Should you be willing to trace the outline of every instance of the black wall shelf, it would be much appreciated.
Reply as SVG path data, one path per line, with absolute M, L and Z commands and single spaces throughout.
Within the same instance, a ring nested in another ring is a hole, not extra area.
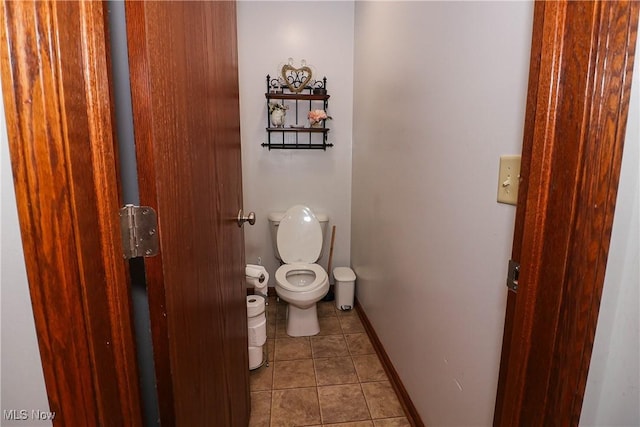
M 326 77 L 321 81 L 314 81 L 298 93 L 292 92 L 287 86 L 282 84 L 280 79 L 273 79 L 267 74 L 267 91 L 265 95 L 267 106 L 267 142 L 260 144 L 270 149 L 317 149 L 325 150 L 329 147 L 333 147 L 333 144 L 328 142 L 328 134 L 330 129 L 326 127 L 326 119 L 322 121 L 322 127 L 311 127 L 308 122 L 307 115 L 310 110 L 321 109 L 326 112 L 330 95 L 326 93 Z M 283 126 L 273 126 L 269 110 L 269 106 L 273 101 L 277 101 L 286 108 L 287 113 Z M 291 124 L 286 121 L 296 122 Z M 301 121 L 305 125 L 299 124 Z

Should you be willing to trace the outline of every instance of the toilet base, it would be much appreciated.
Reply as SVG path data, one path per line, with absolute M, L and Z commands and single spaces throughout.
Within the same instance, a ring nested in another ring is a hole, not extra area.
M 317 313 L 317 305 L 315 302 L 312 306 L 302 309 L 292 304 L 288 304 L 287 309 L 287 318 L 286 331 L 289 336 L 295 337 L 310 336 L 317 335 L 320 331 L 319 323 Z

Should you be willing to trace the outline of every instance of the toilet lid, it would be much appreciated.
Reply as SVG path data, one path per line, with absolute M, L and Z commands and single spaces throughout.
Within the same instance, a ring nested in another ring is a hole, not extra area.
M 281 256 L 282 261 L 288 264 L 297 263 L 314 263 L 319 257 L 322 247 L 322 230 L 319 221 L 309 207 L 297 205 L 288 209 L 278 226 L 277 239 L 278 250 Z

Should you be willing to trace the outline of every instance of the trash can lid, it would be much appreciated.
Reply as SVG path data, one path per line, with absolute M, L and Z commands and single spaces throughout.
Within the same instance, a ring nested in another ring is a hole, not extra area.
M 352 269 L 348 267 L 338 267 L 334 268 L 333 273 L 335 280 L 340 281 L 354 281 L 356 280 L 356 276 Z

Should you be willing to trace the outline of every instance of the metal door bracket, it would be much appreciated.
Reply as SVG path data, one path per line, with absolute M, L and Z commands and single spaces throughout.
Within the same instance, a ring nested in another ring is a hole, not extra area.
M 514 292 L 517 292 L 518 288 L 518 284 L 520 269 L 520 264 L 514 260 L 510 260 L 509 262 L 507 282 L 506 284 L 509 289 Z
M 121 227 L 121 232 L 123 243 L 123 258 L 128 259 L 138 257 L 150 257 L 159 254 L 159 245 L 157 233 L 157 214 L 153 208 L 145 206 L 137 206 L 129 204 L 121 208 L 119 212 Z

